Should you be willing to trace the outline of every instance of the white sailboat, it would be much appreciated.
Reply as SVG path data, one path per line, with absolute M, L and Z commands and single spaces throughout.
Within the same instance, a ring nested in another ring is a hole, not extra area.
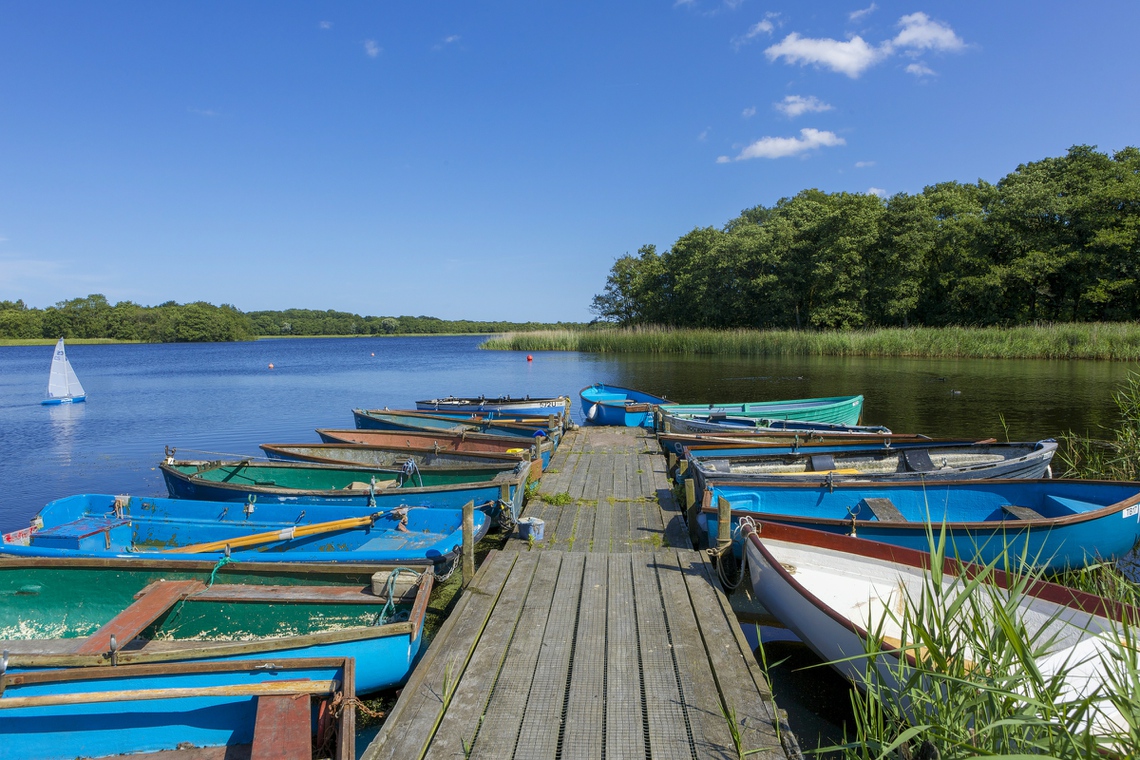
M 46 405 L 85 402 L 86 394 L 81 384 L 67 358 L 64 347 L 64 339 L 60 338 L 56 346 L 51 366 L 47 398 L 40 403 Z

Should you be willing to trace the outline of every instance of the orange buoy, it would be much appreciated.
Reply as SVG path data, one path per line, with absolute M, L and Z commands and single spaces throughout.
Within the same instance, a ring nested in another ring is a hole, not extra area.
M 272 363 L 271 362 L 268 366 L 269 369 L 274 369 L 274 364 Z
M 375 355 L 374 351 L 372 354 L 371 352 L 371 356 L 374 357 Z
M 533 360 L 533 356 L 528 354 L 526 358 L 526 359 L 528 362 L 532 362 Z

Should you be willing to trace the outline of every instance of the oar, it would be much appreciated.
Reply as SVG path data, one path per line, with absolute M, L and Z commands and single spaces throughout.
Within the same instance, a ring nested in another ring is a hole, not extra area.
M 330 521 L 302 526 L 293 526 L 287 529 L 264 532 L 232 539 L 201 543 L 163 551 L 163 553 L 196 553 L 220 551 L 227 547 L 240 548 L 278 541 L 284 541 L 299 537 L 308 536 L 371 525 L 383 513 L 375 513 L 367 516 Z

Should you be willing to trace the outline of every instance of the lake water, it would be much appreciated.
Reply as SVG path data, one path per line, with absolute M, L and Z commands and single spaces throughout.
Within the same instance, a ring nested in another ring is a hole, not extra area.
M 456 394 L 573 395 L 578 419 L 577 390 L 596 381 L 643 389 L 679 401 L 756 400 L 864 393 L 866 420 L 902 431 L 951 436 L 1004 436 L 1002 416 L 1013 440 L 1052 437 L 1067 429 L 1092 430 L 1113 424 L 1112 390 L 1127 376 L 1129 364 L 1101 362 L 871 359 L 851 358 L 743 359 L 732 357 L 623 356 L 541 352 L 529 363 L 524 353 L 477 350 L 481 337 L 450 337 L 268 340 L 221 344 L 72 345 L 67 352 L 90 397 L 86 404 L 41 407 L 53 347 L 0 347 L 0 530 L 22 526 L 48 500 L 82 491 L 160 495 L 164 489 L 155 467 L 168 444 L 188 456 L 257 455 L 259 443 L 315 441 L 315 427 L 352 427 L 351 407 L 410 407 L 416 399 Z
M 866 422 L 886 425 L 897 431 L 947 436 L 1004 438 L 1003 417 L 1010 440 L 1050 438 L 1070 429 L 1093 432 L 1113 424 L 1115 412 L 1110 393 L 1128 376 L 1129 364 L 1071 361 L 873 359 L 849 358 L 740 359 L 735 357 L 613 356 L 541 351 L 528 363 L 525 353 L 477 350 L 482 337 L 447 337 L 266 340 L 248 343 L 69 346 L 68 355 L 89 396 L 86 404 L 41 407 L 54 346 L 0 348 L 0 531 L 21 528 L 50 499 L 83 492 L 166 495 L 156 465 L 168 445 L 184 456 L 257 456 L 259 443 L 316 441 L 316 427 L 352 427 L 352 407 L 410 408 L 416 399 L 450 395 L 573 395 L 576 419 L 582 420 L 576 391 L 597 381 L 645 390 L 680 402 L 745 401 L 864 393 Z M 847 686 L 827 668 L 809 670 L 806 678 L 787 671 L 819 662 L 800 646 L 775 676 L 778 703 L 793 714 L 793 727 L 813 748 L 815 731 L 831 732 L 848 710 Z

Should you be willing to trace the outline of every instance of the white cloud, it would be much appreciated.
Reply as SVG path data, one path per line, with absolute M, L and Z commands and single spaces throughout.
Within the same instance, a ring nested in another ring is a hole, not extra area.
M 732 44 L 734 48 L 738 48 L 753 41 L 762 35 L 771 35 L 775 28 L 774 20 L 778 18 L 779 13 L 771 12 L 765 14 L 764 19 L 752 25 L 744 35 L 733 37 Z
M 675 0 L 674 7 L 689 6 L 695 6 L 697 0 Z
M 876 3 L 872 2 L 869 7 L 851 12 L 848 15 L 851 22 L 857 21 L 865 16 L 870 14 L 877 10 L 877 6 Z
M 829 131 L 823 131 L 810 128 L 800 129 L 800 137 L 765 137 L 747 146 L 734 158 L 723 156 L 718 157 L 717 162 L 722 163 L 760 158 L 772 159 L 792 156 L 823 147 L 830 147 L 845 145 L 845 140 Z
M 324 30 L 328 30 L 333 27 L 333 23 L 330 21 L 320 21 L 318 24 L 318 28 Z
M 750 107 L 746 108 L 742 111 L 742 117 L 747 119 L 755 115 L 757 109 L 754 105 Z
M 869 187 L 865 194 L 877 196 L 881 198 L 886 196 L 887 194 L 885 190 L 880 188 L 874 187 Z
M 936 75 L 934 71 L 921 62 L 916 62 L 908 65 L 905 69 L 906 72 L 919 77 Z
M 368 39 L 370 40 L 365 40 L 363 45 L 365 54 L 375 59 L 382 51 L 382 49 L 375 40 Z
M 788 63 L 804 65 L 809 64 L 820 65 L 853 78 L 858 78 L 862 72 L 890 55 L 889 45 L 876 47 L 869 44 L 859 36 L 855 36 L 845 42 L 832 39 L 821 39 L 805 38 L 793 32 L 778 43 L 766 49 L 765 54 L 771 62 L 783 57 Z
M 706 141 L 709 134 L 711 128 L 706 128 L 698 135 L 697 140 L 701 142 Z
M 873 167 L 876 162 L 874 161 L 858 161 L 853 165 L 857 168 L 864 168 Z
M 956 51 L 965 48 L 965 44 L 948 25 L 931 19 L 925 13 L 917 12 L 900 18 L 898 25 L 902 29 L 892 41 L 893 46 L 918 50 Z
M 794 118 L 808 112 L 824 112 L 832 109 L 833 107 L 814 96 L 788 95 L 781 101 L 773 104 L 777 110 L 790 118 Z

